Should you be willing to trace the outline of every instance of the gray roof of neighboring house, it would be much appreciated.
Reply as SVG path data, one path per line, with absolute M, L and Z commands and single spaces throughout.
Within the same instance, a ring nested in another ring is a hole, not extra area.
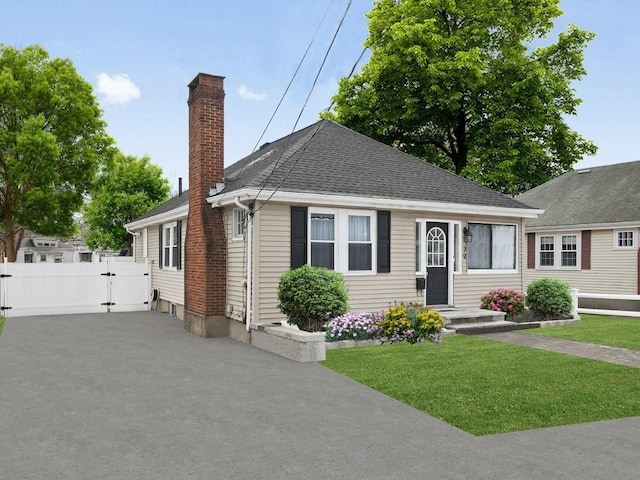
M 582 169 L 566 173 L 517 197 L 518 200 L 535 208 L 545 209 L 545 213 L 535 219 L 527 219 L 526 226 L 533 227 L 596 224 L 606 224 L 622 222 L 640 221 L 640 161 Z
M 290 192 L 313 193 L 438 202 L 524 209 L 529 208 L 515 200 L 372 139 L 329 120 L 322 120 L 310 126 L 267 145 L 225 169 L 225 188 L 222 194 L 243 188 L 260 188 Z
M 225 187 L 221 195 L 245 188 L 262 189 L 273 191 L 335 195 L 358 196 L 369 198 L 396 199 L 521 209 L 530 208 L 510 197 L 501 194 L 372 139 L 329 120 L 323 119 L 318 122 L 264 146 L 225 169 Z M 188 203 L 188 192 L 184 192 L 182 197 L 175 197 L 139 218 L 135 221 L 169 211 Z

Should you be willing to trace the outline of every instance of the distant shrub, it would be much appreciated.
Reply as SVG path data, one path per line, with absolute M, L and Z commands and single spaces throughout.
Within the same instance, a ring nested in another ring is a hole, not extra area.
M 572 299 L 569 286 L 567 283 L 557 279 L 547 278 L 543 278 L 530 283 L 527 289 L 527 294 L 526 303 L 535 318 L 546 320 L 565 318 L 570 315 L 572 307 Z
M 439 333 L 443 326 L 443 317 L 437 312 L 431 311 L 426 307 L 422 305 L 414 303 L 403 303 L 390 308 L 382 319 L 377 324 L 376 338 L 393 343 L 402 341 L 406 341 L 413 344 L 429 340 L 437 343 L 439 340 Z
M 288 271 L 280 277 L 278 288 L 279 310 L 288 317 L 288 322 L 306 331 L 320 331 L 329 320 L 345 313 L 348 309 L 347 301 L 348 297 L 342 274 L 325 268 L 316 267 L 306 265 Z
M 481 297 L 481 303 L 480 308 L 489 310 L 505 312 L 509 319 L 514 319 L 525 313 L 525 299 L 523 294 L 513 289 L 501 288 L 489 292 L 485 295 Z
M 373 339 L 376 332 L 378 331 L 377 324 L 384 316 L 385 312 L 371 313 L 361 312 L 359 313 L 347 313 L 331 320 L 326 326 L 326 342 L 333 342 L 343 340 L 366 340 Z

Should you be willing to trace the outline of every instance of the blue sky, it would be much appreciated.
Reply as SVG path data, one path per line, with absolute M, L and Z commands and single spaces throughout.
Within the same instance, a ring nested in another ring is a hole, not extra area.
M 187 84 L 200 72 L 225 76 L 225 162 L 226 166 L 252 152 L 315 31 L 316 39 L 274 122 L 260 143 L 271 141 L 291 132 L 328 46 L 348 2 L 343 0 L 245 0 L 236 2 L 215 0 L 111 0 L 105 3 L 82 0 L 4 0 L 0 17 L 0 43 L 22 47 L 38 42 L 53 56 L 70 58 L 81 75 L 94 86 L 108 125 L 108 130 L 124 154 L 150 155 L 176 189 L 178 176 L 188 179 Z M 574 87 L 583 102 L 576 117 L 568 119 L 569 125 L 600 146 L 597 154 L 578 163 L 576 168 L 640 160 L 640 96 L 637 85 L 640 74 L 640 31 L 637 27 L 640 5 L 636 0 L 561 0 L 560 5 L 566 14 L 555 21 L 558 32 L 571 22 L 598 35 L 585 52 L 587 76 Z M 297 129 L 317 121 L 319 111 L 328 107 L 341 77 L 347 75 L 360 54 L 367 35 L 366 12 L 372 8 L 371 0 L 354 0 Z

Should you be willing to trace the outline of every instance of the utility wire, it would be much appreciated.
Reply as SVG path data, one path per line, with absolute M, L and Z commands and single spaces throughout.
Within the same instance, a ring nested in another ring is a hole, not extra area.
M 292 129 L 292 133 L 294 132 L 313 92 L 331 50 L 340 31 L 353 0 L 349 0 L 343 14 L 325 54 L 303 105 Z M 297 164 L 308 147 L 313 138 L 319 130 L 320 124 L 318 124 L 315 130 L 285 176 L 269 196 L 254 212 L 255 213 L 264 207 L 272 198 L 289 176 Z M 259 191 L 254 198 L 255 202 L 263 190 L 276 169 L 285 149 L 281 151 L 280 157 L 263 183 Z
M 298 73 L 303 63 L 306 58 L 308 53 L 316 38 L 318 33 L 326 18 L 329 12 L 331 5 L 330 4 L 318 26 L 297 67 L 293 74 L 293 75 L 279 101 L 273 113 L 270 118 L 256 143 L 253 148 L 252 153 L 255 151 L 266 133 L 281 105 L 288 92 Z

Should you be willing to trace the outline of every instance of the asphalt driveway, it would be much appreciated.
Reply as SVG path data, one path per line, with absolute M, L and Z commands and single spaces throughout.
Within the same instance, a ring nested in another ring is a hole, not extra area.
M 640 468 L 640 417 L 477 438 L 315 364 L 300 364 L 228 339 L 204 339 L 187 334 L 178 320 L 155 312 L 9 318 L 0 339 L 0 480 L 42 479 L 400 479 L 637 479 Z

